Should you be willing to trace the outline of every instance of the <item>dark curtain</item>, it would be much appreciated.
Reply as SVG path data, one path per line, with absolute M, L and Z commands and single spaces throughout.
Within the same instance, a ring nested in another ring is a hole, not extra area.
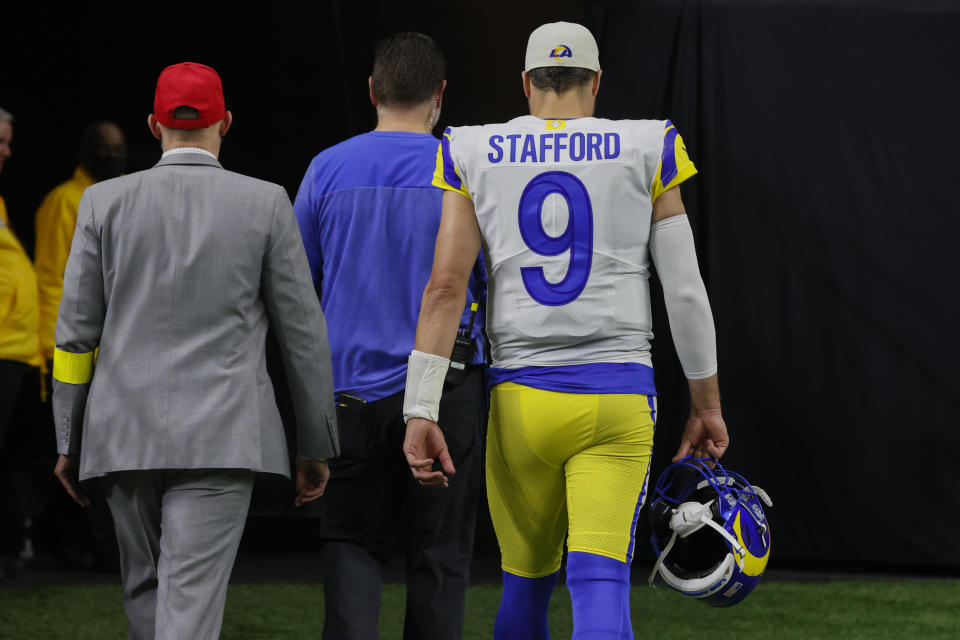
M 954 369 L 960 352 L 957 294 L 958 215 L 955 154 L 960 141 L 960 90 L 956 81 L 960 52 L 960 5 L 943 2 L 741 2 L 717 1 L 596 2 L 589 11 L 589 24 L 599 39 L 604 72 L 597 115 L 612 118 L 670 118 L 677 126 L 700 173 L 683 187 L 717 324 L 721 388 L 732 445 L 723 462 L 772 494 L 773 560 L 925 567 L 960 567 L 960 501 L 953 492 L 960 436 L 956 405 L 960 389 Z M 661 300 L 655 314 L 655 357 L 662 406 L 654 473 L 661 471 L 675 450 L 686 414 L 685 384 L 675 359 Z

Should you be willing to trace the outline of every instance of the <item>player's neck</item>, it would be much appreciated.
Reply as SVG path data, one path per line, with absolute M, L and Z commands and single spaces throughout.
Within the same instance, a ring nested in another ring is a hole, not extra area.
M 377 122 L 376 131 L 385 131 L 423 133 L 431 133 L 434 124 L 432 121 L 432 111 L 431 107 L 407 109 L 392 109 L 381 107 L 377 108 Z
M 553 92 L 539 92 L 531 93 L 529 104 L 531 115 L 543 119 L 567 119 L 589 117 L 593 116 L 594 102 L 591 95 L 589 100 L 578 91 L 570 91 L 560 95 Z

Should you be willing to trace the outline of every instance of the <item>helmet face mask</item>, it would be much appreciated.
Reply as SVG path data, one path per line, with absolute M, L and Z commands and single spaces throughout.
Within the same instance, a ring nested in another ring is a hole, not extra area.
M 670 588 L 714 606 L 730 606 L 743 600 L 757 585 L 765 569 L 770 552 L 770 530 L 762 505 L 773 506 L 768 495 L 763 490 L 753 486 L 740 475 L 726 470 L 717 461 L 687 457 L 668 467 L 658 480 L 650 507 L 651 539 L 657 560 L 650 577 L 651 585 L 658 572 Z

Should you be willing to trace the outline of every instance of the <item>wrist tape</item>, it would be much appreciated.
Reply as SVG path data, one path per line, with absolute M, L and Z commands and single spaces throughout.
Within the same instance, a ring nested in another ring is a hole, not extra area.
M 408 358 L 408 367 L 403 407 L 403 416 L 405 424 L 410 418 L 418 417 L 437 422 L 444 381 L 450 364 L 450 359 L 435 355 L 413 350 Z

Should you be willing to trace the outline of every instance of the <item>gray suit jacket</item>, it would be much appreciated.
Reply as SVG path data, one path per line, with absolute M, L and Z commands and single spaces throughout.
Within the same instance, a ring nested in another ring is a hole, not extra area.
M 152 169 L 92 185 L 83 194 L 66 272 L 56 331 L 57 349 L 78 355 L 100 348 L 90 384 L 72 384 L 55 380 L 53 400 L 59 453 L 81 453 L 80 479 L 120 470 L 178 468 L 239 468 L 290 475 L 290 466 L 284 434 L 265 360 L 265 341 L 268 325 L 273 327 L 284 361 L 297 420 L 298 454 L 308 458 L 327 458 L 339 454 L 330 358 L 325 322 L 313 286 L 299 230 L 287 195 L 281 186 L 225 171 L 218 162 L 200 153 L 167 156 Z

